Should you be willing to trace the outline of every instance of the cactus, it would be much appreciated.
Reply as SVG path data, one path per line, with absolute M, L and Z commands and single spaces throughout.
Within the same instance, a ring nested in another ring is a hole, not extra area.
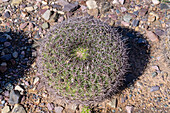
M 92 17 L 78 17 L 76 18 L 72 18 L 68 20 L 54 26 L 46 36 L 40 44 L 38 60 L 38 68 L 40 75 L 45 76 L 49 86 L 55 90 L 58 94 L 70 100 L 77 100 L 81 102 L 89 101 L 93 102 L 100 101 L 111 96 L 119 91 L 119 87 L 123 85 L 124 75 L 128 68 L 127 48 L 125 46 L 125 41 L 122 40 L 122 36 L 118 33 L 116 29 Z

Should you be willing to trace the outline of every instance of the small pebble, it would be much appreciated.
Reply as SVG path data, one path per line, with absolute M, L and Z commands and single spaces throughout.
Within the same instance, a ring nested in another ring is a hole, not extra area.
M 18 104 L 20 102 L 20 98 L 21 96 L 19 92 L 20 91 L 15 90 L 11 90 L 10 95 L 9 101 L 7 101 L 11 104 Z
M 158 86 L 152 86 L 150 90 L 150 92 L 152 92 L 160 90 L 160 87 Z
M 134 108 L 132 107 L 134 106 L 126 106 L 127 113 L 132 113 Z
M 10 12 L 8 11 L 7 10 L 4 14 L 5 19 L 6 18 L 10 18 Z
M 86 1 L 86 4 L 89 9 L 93 9 L 97 8 L 97 4 L 95 0 L 90 0 Z

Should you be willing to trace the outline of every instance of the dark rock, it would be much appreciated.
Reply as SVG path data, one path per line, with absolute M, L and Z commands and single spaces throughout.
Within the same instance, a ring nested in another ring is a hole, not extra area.
M 161 10 L 165 9 L 169 9 L 169 6 L 167 4 L 163 3 L 160 4 L 160 8 Z
M 4 55 L 0 57 L 1 60 L 3 60 L 7 61 L 11 59 L 12 57 L 12 55 L 10 54 L 6 54 L 8 55 Z
M 2 43 L 6 41 L 7 39 L 3 37 L 0 37 L 0 42 Z
M 5 66 L 0 66 L 0 72 L 4 73 L 7 69 L 7 67 Z
M 9 101 L 7 101 L 11 104 L 18 104 L 20 102 L 20 98 L 21 96 L 19 91 L 15 90 L 11 90 L 10 95 Z
M 136 19 L 132 21 L 132 25 L 136 27 L 137 26 L 139 25 L 139 20 L 136 20 Z
M 4 14 L 5 19 L 6 18 L 9 18 L 10 16 L 10 12 L 8 11 L 7 10 Z
M 152 92 L 160 90 L 160 87 L 158 86 L 152 86 L 150 90 L 150 92 Z
M 71 4 L 64 5 L 63 11 L 70 12 L 72 12 L 78 9 L 79 5 L 70 3 Z

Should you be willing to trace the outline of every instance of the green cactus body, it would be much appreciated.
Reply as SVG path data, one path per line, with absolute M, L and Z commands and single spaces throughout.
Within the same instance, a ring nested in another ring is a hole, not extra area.
M 80 17 L 76 18 L 73 18 L 56 25 L 52 29 L 42 42 L 40 47 L 39 54 L 39 58 L 38 62 L 39 72 L 47 78 L 49 86 L 54 83 L 53 87 L 59 95 L 68 98 L 72 100 L 87 101 L 98 101 L 108 97 L 115 93 L 119 91 L 118 87 L 122 85 L 124 79 L 124 75 L 128 66 L 126 50 L 124 43 L 121 38 L 123 37 L 117 33 L 116 29 L 112 28 L 108 25 L 102 22 L 91 17 Z

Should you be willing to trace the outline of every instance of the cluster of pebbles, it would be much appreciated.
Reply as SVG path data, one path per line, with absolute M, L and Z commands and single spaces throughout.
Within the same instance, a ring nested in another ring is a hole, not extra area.
M 164 40 L 169 40 L 168 30 L 170 26 L 170 4 L 166 2 L 166 0 L 96 0 L 0 0 L 0 105 L 1 113 L 27 113 L 75 113 L 73 112 L 79 113 L 85 110 L 89 110 L 86 106 L 74 104 L 75 103 L 64 103 L 61 99 L 53 100 L 50 96 L 47 89 L 44 88 L 37 90 L 40 82 L 40 78 L 36 76 L 36 43 L 42 39 L 50 29 L 50 27 L 69 18 L 79 16 L 90 15 L 107 23 L 112 26 L 131 29 L 142 34 L 147 41 L 148 41 L 151 48 L 150 53 L 150 59 L 146 68 L 139 78 L 133 84 L 129 84 L 128 87 L 121 94 L 117 95 L 111 99 L 105 101 L 94 105 L 89 105 L 91 110 L 96 113 L 111 113 L 126 112 L 131 113 L 132 111 L 140 113 L 145 112 L 161 112 L 166 113 L 170 112 L 170 84 L 167 83 L 170 79 L 170 72 L 164 58 L 162 51 L 162 46 L 160 42 Z M 135 39 L 133 32 L 129 32 L 128 36 Z

